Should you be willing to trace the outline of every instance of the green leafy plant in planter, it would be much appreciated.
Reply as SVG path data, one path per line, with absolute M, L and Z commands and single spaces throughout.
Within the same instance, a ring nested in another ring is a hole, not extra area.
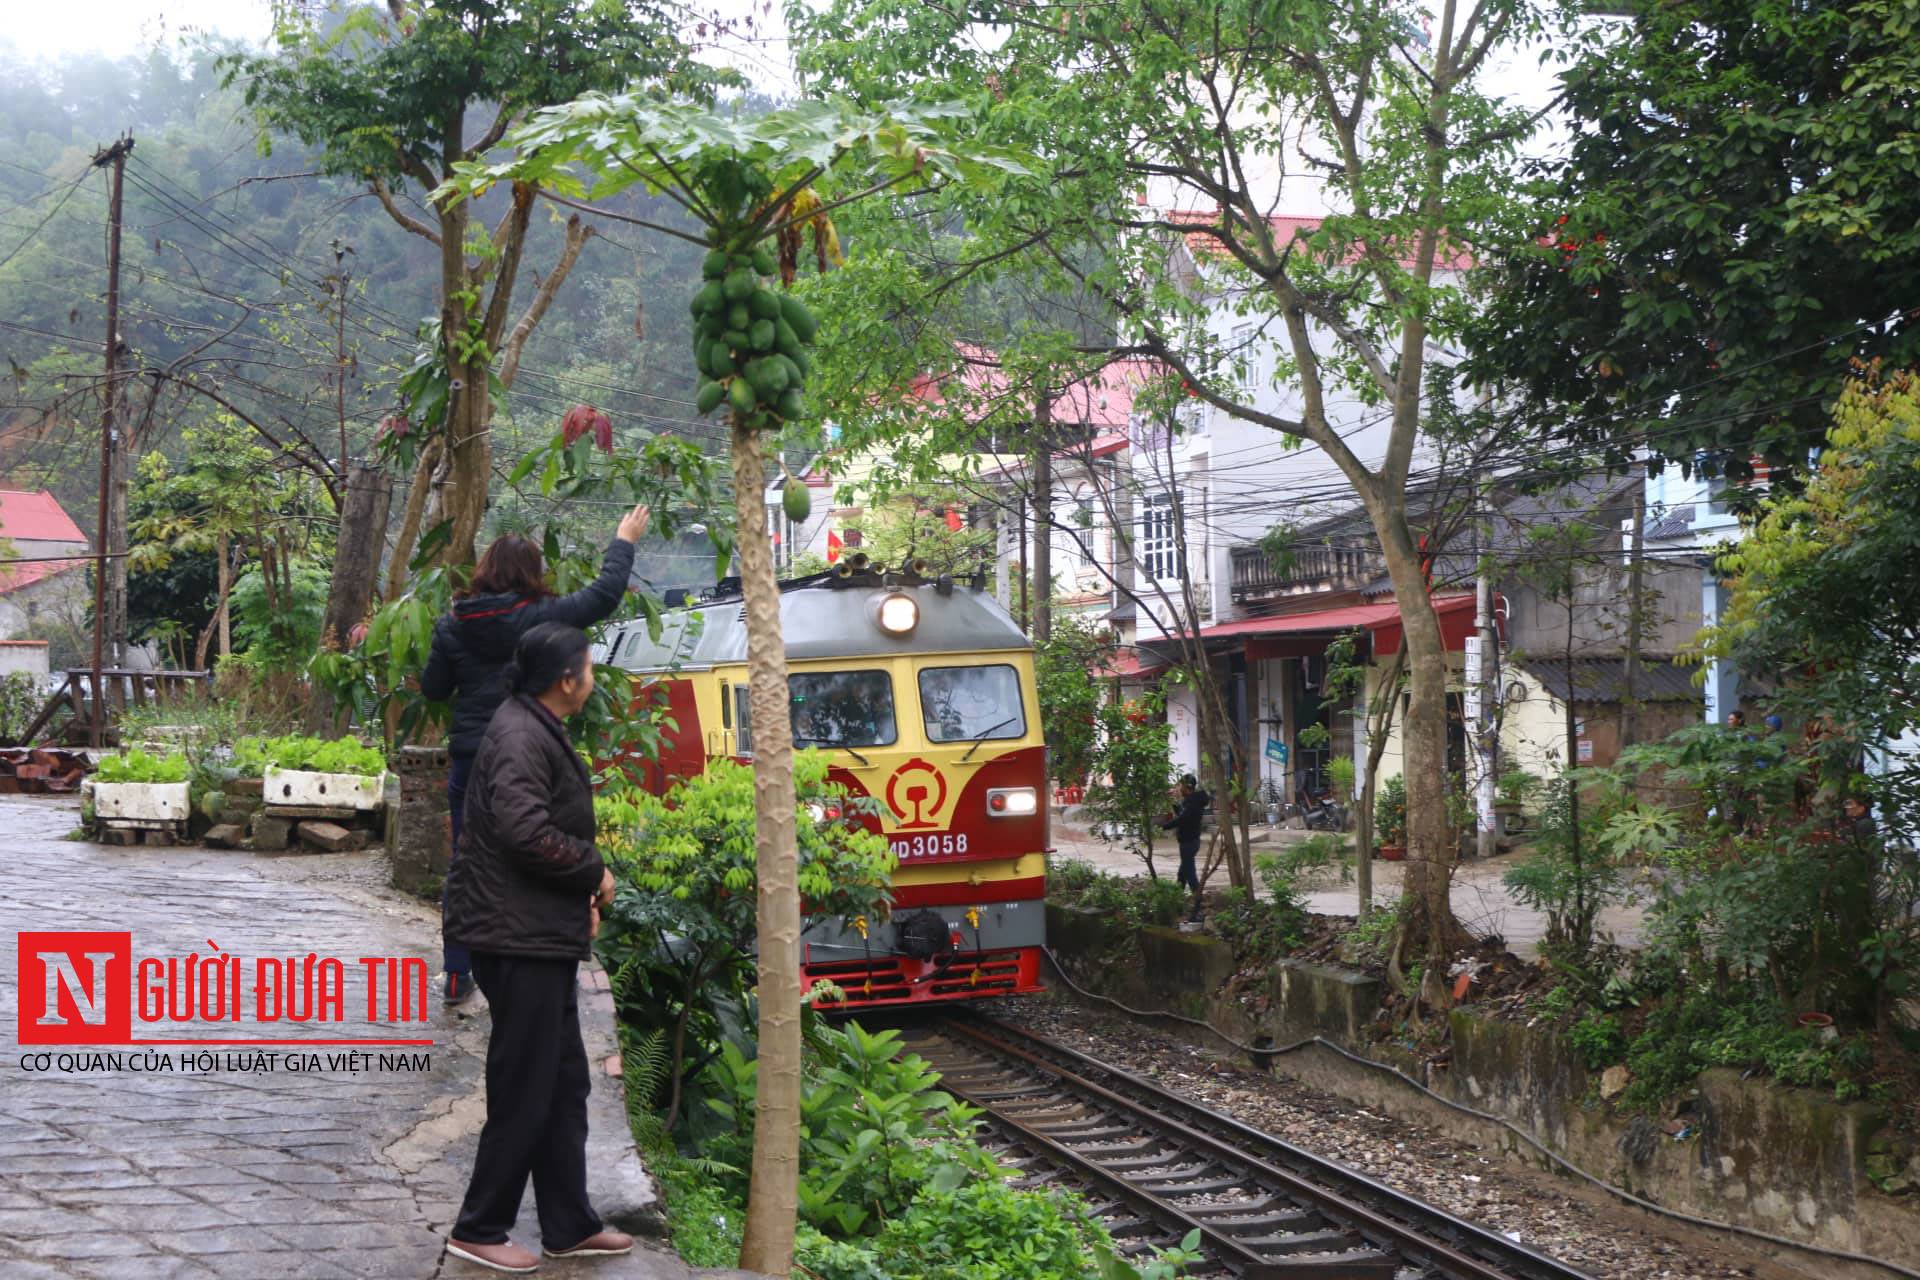
M 259 777 L 269 768 L 374 777 L 383 776 L 386 771 L 386 757 L 380 749 L 368 746 L 351 736 L 331 740 L 298 735 L 242 739 L 234 746 L 235 762 L 242 776 Z
M 1396 775 L 1382 783 L 1375 800 L 1374 826 L 1381 857 L 1391 862 L 1404 859 L 1407 824 L 1407 803 L 1404 777 Z
M 1523 769 L 1512 769 L 1500 774 L 1496 780 L 1496 793 L 1494 805 L 1497 810 L 1519 812 L 1541 789 L 1543 781 L 1539 776 Z
M 129 783 L 149 784 L 186 782 L 189 775 L 189 763 L 184 755 L 177 753 L 157 755 L 138 748 L 104 758 L 98 763 L 94 776 L 96 782 L 112 784 Z

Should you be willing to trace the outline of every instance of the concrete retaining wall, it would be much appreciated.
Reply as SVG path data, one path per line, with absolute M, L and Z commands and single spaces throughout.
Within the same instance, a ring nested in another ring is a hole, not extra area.
M 1204 1020 L 1242 1042 L 1287 1044 L 1318 1034 L 1380 1064 L 1404 1070 L 1443 1097 L 1510 1122 L 1574 1165 L 1635 1195 L 1683 1213 L 1911 1265 L 1920 1255 L 1920 1195 L 1886 1196 L 1865 1176 L 1870 1160 L 1887 1165 L 1886 1113 L 1872 1104 L 1838 1102 L 1826 1093 L 1743 1079 L 1736 1070 L 1713 1070 L 1701 1076 L 1692 1132 L 1678 1141 L 1648 1117 L 1623 1115 L 1593 1100 L 1588 1074 L 1556 1027 L 1501 1021 L 1464 1006 L 1451 1014 L 1452 1062 L 1435 1070 L 1366 1034 L 1384 995 L 1382 980 L 1339 966 L 1282 961 L 1266 973 L 1236 974 L 1229 946 L 1211 938 L 1152 928 L 1131 939 L 1122 925 L 1098 915 L 1049 904 L 1049 935 L 1057 958 L 1076 983 L 1140 1009 L 1169 1011 Z M 1398 1079 L 1315 1045 L 1279 1059 L 1275 1070 L 1325 1091 L 1420 1122 L 1547 1169 L 1553 1165 L 1506 1130 L 1434 1102 Z M 1219 1048 L 1200 1030 L 1168 1022 L 1167 1029 Z M 1822 1275 L 1850 1275 L 1837 1263 Z

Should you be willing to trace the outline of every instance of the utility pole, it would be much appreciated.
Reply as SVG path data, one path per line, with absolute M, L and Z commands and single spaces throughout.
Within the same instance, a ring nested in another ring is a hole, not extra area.
M 1491 546 L 1482 546 L 1476 569 L 1476 601 L 1475 632 L 1466 655 L 1468 668 L 1467 718 L 1474 735 L 1473 745 L 1478 766 L 1475 790 L 1476 856 L 1485 861 L 1496 852 L 1495 773 L 1497 766 L 1497 730 L 1498 668 L 1490 570 Z M 1491 514 L 1488 508 L 1488 482 L 1476 487 L 1477 529 L 1491 529 Z
M 103 687 L 103 645 L 106 624 L 109 503 L 113 474 L 117 356 L 119 341 L 119 292 L 124 164 L 135 142 L 130 134 L 94 154 L 93 167 L 109 167 L 108 270 L 100 471 L 96 535 L 96 564 L 91 683 L 92 712 L 89 734 L 90 747 L 101 748 L 105 743 L 105 701 Z
M 1629 606 L 1627 647 L 1625 661 L 1620 746 L 1624 749 L 1637 741 L 1641 658 L 1644 625 L 1644 539 L 1646 500 L 1645 480 L 1643 476 L 1635 490 L 1629 549 Z
M 335 291 L 337 408 L 339 450 L 336 473 L 341 480 L 343 500 L 349 465 L 349 454 L 346 423 L 346 391 L 349 372 L 349 362 L 344 339 L 344 328 L 350 276 L 344 269 L 344 257 L 355 250 L 336 238 L 332 243 L 337 267 L 328 285 Z

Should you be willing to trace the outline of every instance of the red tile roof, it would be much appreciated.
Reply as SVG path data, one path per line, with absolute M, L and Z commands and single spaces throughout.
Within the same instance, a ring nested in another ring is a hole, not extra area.
M 1130 358 L 1113 361 L 1088 377 L 1069 385 L 1051 400 L 1051 418 L 1057 423 L 1071 423 L 1110 431 L 1124 429 L 1129 421 L 1136 391 L 1160 367 L 1151 361 Z M 996 353 L 972 344 L 957 344 L 962 363 L 957 374 L 923 375 L 915 380 L 910 394 L 929 404 L 945 403 L 949 386 L 963 387 L 967 398 L 976 402 L 970 410 L 983 419 L 1003 400 L 1011 400 L 1012 394 Z
M 1205 640 L 1295 633 L 1336 632 L 1364 627 L 1375 634 L 1377 652 L 1391 653 L 1397 650 L 1400 640 L 1401 623 L 1398 603 L 1356 605 L 1232 621 L 1202 628 L 1198 634 Z M 1459 649 L 1464 633 L 1458 624 L 1463 616 L 1470 628 L 1476 599 L 1472 594 L 1457 594 L 1433 598 L 1449 648 Z M 1149 641 L 1156 644 L 1171 644 L 1171 637 Z
M 86 543 L 86 536 L 48 491 L 35 492 L 0 490 L 0 537 L 19 540 Z
M 11 564 L 0 564 L 0 595 L 8 594 L 32 585 L 58 574 L 84 566 L 88 561 L 77 559 L 51 560 L 19 562 Z
M 1320 228 L 1322 218 L 1291 215 L 1273 215 L 1268 220 L 1280 248 L 1296 240 L 1304 241 Z M 1184 234 L 1189 251 L 1197 261 L 1226 258 L 1227 252 L 1219 237 L 1204 231 L 1191 231 Z M 1439 270 L 1465 270 L 1474 264 L 1473 256 L 1461 245 L 1443 241 L 1436 254 L 1435 268 Z M 1176 224 L 1199 227 L 1216 227 L 1220 225 L 1220 212 L 1216 210 L 1170 210 L 1165 219 Z M 1350 251 L 1346 260 L 1347 266 L 1358 260 L 1358 254 Z M 1412 267 L 1411 256 L 1401 259 L 1401 265 Z

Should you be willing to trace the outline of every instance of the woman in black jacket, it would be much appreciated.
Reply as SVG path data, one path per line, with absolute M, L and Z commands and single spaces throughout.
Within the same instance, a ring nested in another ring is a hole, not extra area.
M 543 1248 L 550 1257 L 622 1254 L 633 1248 L 631 1236 L 604 1229 L 587 1196 L 585 1153 L 590 1076 L 575 1003 L 578 962 L 589 956 L 600 909 L 612 901 L 613 881 L 594 845 L 593 797 L 589 772 L 564 730 L 564 719 L 582 709 L 594 685 L 588 638 L 580 629 L 549 621 L 528 629 L 504 675 L 508 697 L 494 716 L 474 757 L 461 848 L 447 880 L 445 935 L 469 949 L 475 976 L 492 1012 L 486 1072 L 487 1115 L 468 1188 L 447 1248 L 451 1254 L 501 1271 L 533 1271 L 540 1258 L 508 1239 L 530 1175 L 533 1180 Z
M 624 517 L 605 553 L 599 576 L 589 585 L 566 596 L 556 596 L 546 585 L 542 552 L 531 540 L 513 534 L 497 539 L 482 556 L 466 589 L 435 626 L 429 658 L 420 680 L 421 693 L 437 702 L 455 698 L 449 737 L 448 795 L 453 851 L 459 848 L 465 791 L 474 756 L 494 714 L 506 697 L 501 674 L 523 632 L 543 622 L 558 622 L 585 629 L 605 620 L 617 609 L 628 587 L 636 542 L 648 527 L 649 509 L 642 504 Z M 465 952 L 449 942 L 444 951 L 447 1004 L 460 1004 L 472 994 L 470 972 Z

